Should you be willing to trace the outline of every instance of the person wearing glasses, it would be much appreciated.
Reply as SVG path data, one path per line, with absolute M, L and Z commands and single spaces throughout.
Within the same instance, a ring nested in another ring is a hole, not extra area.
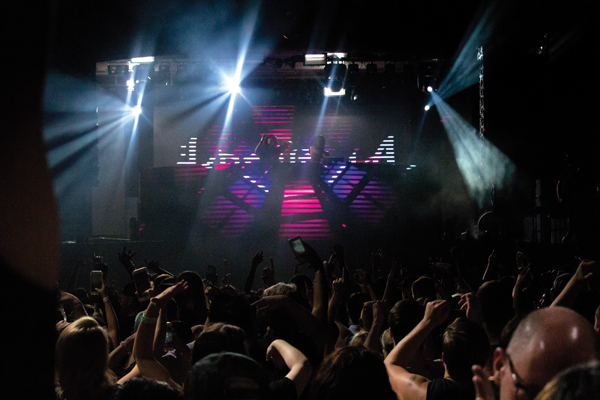
M 533 400 L 546 384 L 562 371 L 576 365 L 593 361 L 598 359 L 598 349 L 594 330 L 590 322 L 573 310 L 563 307 L 551 307 L 536 310 L 524 317 L 515 330 L 506 349 L 498 348 L 494 351 L 493 368 L 494 372 L 492 380 L 499 388 L 500 400 L 517 400 L 526 399 Z M 489 379 L 479 364 L 473 368 L 473 381 L 476 388 L 478 400 L 495 400 L 493 389 Z

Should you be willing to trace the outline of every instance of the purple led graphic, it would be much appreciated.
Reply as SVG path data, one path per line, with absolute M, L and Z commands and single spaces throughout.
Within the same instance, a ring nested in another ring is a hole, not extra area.
M 248 213 L 223 196 L 217 196 L 212 202 L 208 208 L 201 216 L 201 221 L 210 228 L 220 232 L 225 238 L 236 238 L 240 236 L 242 232 L 251 226 L 254 220 L 253 216 Z

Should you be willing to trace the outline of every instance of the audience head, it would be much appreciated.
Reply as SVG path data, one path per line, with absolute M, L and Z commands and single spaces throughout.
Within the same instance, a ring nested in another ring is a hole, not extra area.
M 353 293 L 347 301 L 347 305 L 348 315 L 352 324 L 359 325 L 360 316 L 363 308 L 364 303 L 370 301 L 370 296 L 364 293 L 361 292 L 357 293 Z
M 339 350 L 321 364 L 307 390 L 311 400 L 368 400 L 372 399 L 385 400 L 395 400 L 396 396 L 392 390 L 382 356 L 363 347 L 346 347 Z
M 548 382 L 540 393 L 536 396 L 535 400 L 586 400 L 599 397 L 600 389 L 600 365 L 596 360 L 594 362 L 583 364 L 567 369 Z
M 181 399 L 180 393 L 175 389 L 163 382 L 159 382 L 155 380 L 142 377 L 135 377 L 128 380 L 119 387 L 111 399 L 114 400 L 177 400 Z
M 391 335 L 395 343 L 397 344 L 419 324 L 423 318 L 425 309 L 422 305 L 415 300 L 403 300 L 396 303 L 390 311 L 388 319 Z
M 223 352 L 204 357 L 193 366 L 188 375 L 184 387 L 184 399 L 191 400 L 250 399 L 269 399 L 269 389 L 267 375 L 256 361 L 242 354 Z
M 293 292 L 296 290 L 296 285 L 292 284 L 288 284 L 280 282 L 264 290 L 263 297 L 279 295 L 289 296 Z
M 574 365 L 596 360 L 598 354 L 595 333 L 590 323 L 575 311 L 561 307 L 551 307 L 536 310 L 530 313 L 521 321 L 513 334 L 506 351 L 499 348 L 494 352 L 494 379 L 500 387 L 500 396 L 501 400 L 518 398 L 524 394 L 532 398 L 555 376 L 562 371 Z
M 483 283 L 477 292 L 477 297 L 481 300 L 482 310 L 481 310 L 483 326 L 490 337 L 499 338 L 504 327 L 514 316 L 512 288 L 503 282 L 497 281 L 491 281 Z
M 248 355 L 248 345 L 245 333 L 242 329 L 236 326 L 222 323 L 215 323 L 205 328 L 198 338 L 195 340 L 192 355 L 192 364 L 211 354 L 222 352 L 230 352 Z
M 457 319 L 446 328 L 443 337 L 443 351 L 442 358 L 448 373 L 452 379 L 458 382 L 465 383 L 470 383 L 472 376 L 472 366 L 476 364 L 484 366 L 487 361 L 489 350 L 489 340 L 483 328 L 477 323 L 462 317 Z
M 222 322 L 226 324 L 231 324 L 242 328 L 245 332 L 249 332 L 252 327 L 252 314 L 249 306 L 242 295 L 238 294 L 234 289 L 226 287 L 218 290 L 212 300 L 209 312 L 209 317 L 210 323 Z
M 412 285 L 412 296 L 415 300 L 424 299 L 429 301 L 433 301 L 437 299 L 437 292 L 434 281 L 430 278 L 426 276 L 422 276 L 415 280 Z
M 413 275 L 408 277 L 403 281 L 402 282 L 401 286 L 402 294 L 402 299 L 405 300 L 413 299 L 412 290 L 412 285 L 417 279 L 417 277 Z
M 84 317 L 77 320 L 64 329 L 56 342 L 56 350 L 55 369 L 62 398 L 69 399 L 86 398 L 93 399 L 98 397 L 116 381 L 114 374 L 108 369 L 108 337 L 106 332 L 92 317 Z

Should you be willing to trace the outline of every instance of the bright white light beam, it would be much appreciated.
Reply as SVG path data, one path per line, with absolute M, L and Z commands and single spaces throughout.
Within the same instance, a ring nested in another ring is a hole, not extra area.
M 489 141 L 484 141 L 483 146 L 477 130 L 465 120 L 436 93 L 431 94 L 453 149 L 457 164 L 469 191 L 470 196 L 482 207 L 489 196 L 491 185 L 499 189 L 511 183 L 515 171 L 515 167 L 511 160 Z

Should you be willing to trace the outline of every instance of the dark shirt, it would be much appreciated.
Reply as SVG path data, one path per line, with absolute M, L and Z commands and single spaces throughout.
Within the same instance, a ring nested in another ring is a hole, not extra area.
M 459 387 L 456 383 L 446 379 L 434 379 L 427 385 L 427 391 L 426 400 L 461 400 L 466 399 L 471 400 L 475 398 L 475 391 L 474 386 L 470 387 L 467 389 Z

